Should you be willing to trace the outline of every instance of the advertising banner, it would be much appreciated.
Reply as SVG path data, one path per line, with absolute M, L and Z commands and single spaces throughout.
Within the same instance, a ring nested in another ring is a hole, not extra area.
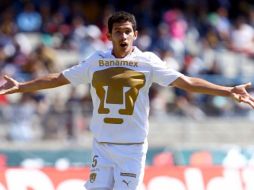
M 194 167 L 158 167 L 152 166 L 146 168 L 146 172 L 141 190 L 230 190 L 254 190 L 254 168 L 234 169 L 226 169 L 222 167 L 192 168 Z M 85 181 L 89 179 L 89 168 L 74 168 L 63 170 L 58 170 L 54 168 L 33 169 L 15 168 L 2 168 L 0 171 L 0 190 L 68 190 L 72 189 L 79 190 L 86 190 L 83 186 Z

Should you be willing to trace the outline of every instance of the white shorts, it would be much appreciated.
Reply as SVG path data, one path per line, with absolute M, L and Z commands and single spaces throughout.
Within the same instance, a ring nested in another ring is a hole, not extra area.
M 93 145 L 93 153 L 92 162 L 90 170 L 90 179 L 86 182 L 85 186 L 87 190 L 98 188 L 105 188 L 117 190 L 138 190 L 143 181 L 146 156 L 148 147 L 148 143 L 146 142 L 142 144 L 122 145 L 111 144 L 103 143 L 99 143 L 94 140 Z

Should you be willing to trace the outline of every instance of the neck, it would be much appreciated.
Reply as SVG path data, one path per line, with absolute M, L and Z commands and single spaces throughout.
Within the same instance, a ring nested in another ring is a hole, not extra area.
M 113 48 L 112 53 L 116 58 L 123 58 L 132 53 L 134 49 L 134 47 L 130 47 L 132 48 L 128 51 L 118 51 Z

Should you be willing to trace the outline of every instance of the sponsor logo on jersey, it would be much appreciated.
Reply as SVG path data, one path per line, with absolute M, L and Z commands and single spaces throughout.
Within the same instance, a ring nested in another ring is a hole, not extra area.
M 122 182 L 126 184 L 127 186 L 128 188 L 131 181 L 122 180 Z
M 99 60 L 99 66 L 118 66 L 116 67 L 123 66 L 138 67 L 138 62 L 129 61 L 125 60 L 111 60 L 107 61 L 103 60 Z

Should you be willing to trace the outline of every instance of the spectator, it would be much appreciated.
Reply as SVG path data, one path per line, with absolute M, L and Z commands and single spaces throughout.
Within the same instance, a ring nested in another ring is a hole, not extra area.
M 169 35 L 168 34 L 168 25 L 166 25 L 163 21 L 157 28 L 156 35 L 154 36 L 156 36 L 152 45 L 152 47 L 153 51 L 157 52 L 158 55 L 161 49 L 162 50 L 172 50 L 174 54 L 175 52 L 173 48 L 172 48 L 170 43 L 171 41 L 171 39 Z
M 112 45 L 107 38 L 106 21 L 111 13 L 120 8 L 132 10 L 136 15 L 140 26 L 138 39 L 136 45 L 143 50 L 153 50 L 171 67 L 180 71 L 184 70 L 193 75 L 205 75 L 207 78 L 229 84 L 234 84 L 235 81 L 252 79 L 252 61 L 249 57 L 254 58 L 252 36 L 254 24 L 254 3 L 249 1 L 220 1 L 211 6 L 208 1 L 201 1 L 197 4 L 189 1 L 182 1 L 180 6 L 170 2 L 144 0 L 131 4 L 116 1 L 106 2 L 100 4 L 96 1 L 90 3 L 79 1 L 72 2 L 68 0 L 46 1 L 14 1 L 7 3 L 2 3 L 0 7 L 1 11 L 0 15 L 0 63 L 1 75 L 8 74 L 21 81 L 45 74 L 73 64 L 73 59 L 80 60 L 87 56 L 94 50 L 102 50 Z M 182 109 L 188 103 L 194 107 L 198 104 L 201 104 L 202 111 L 208 115 L 224 116 L 229 115 L 246 116 L 247 110 L 238 106 L 229 101 L 225 102 L 222 98 L 190 97 L 186 95 L 185 99 L 179 98 L 179 105 Z M 151 96 L 157 109 L 165 110 L 169 99 L 156 87 L 151 90 Z M 44 95 L 49 107 L 54 107 L 54 96 Z M 249 16 L 242 21 L 232 26 L 233 18 L 238 17 Z M 90 106 L 82 106 L 88 116 L 91 111 Z M 59 118 L 65 116 L 66 109 L 58 113 Z M 226 63 L 231 66 L 225 69 L 222 63 Z M 71 99 L 71 95 L 66 94 L 66 100 Z M 233 50 L 234 54 L 229 53 L 226 48 Z M 92 100 L 88 98 L 84 100 L 87 104 Z M 82 99 L 76 101 L 84 104 Z M 184 113 L 191 112 L 191 108 Z M 172 95 L 179 97 L 177 93 Z M 57 57 L 61 58 L 58 63 Z M 233 65 L 236 61 L 237 67 Z M 163 99 L 159 99 L 162 94 Z M 244 5 L 244 9 L 240 5 Z M 87 93 L 84 97 L 88 97 Z
M 17 17 L 17 21 L 18 29 L 23 32 L 38 32 L 40 29 L 42 23 L 42 19 L 40 13 L 36 11 L 34 6 L 33 3 L 32 3 L 29 2 L 24 5 L 24 9 Z
M 36 126 L 38 127 L 39 125 L 34 125 L 36 121 L 37 123 L 36 107 L 36 103 L 31 94 L 23 94 L 20 98 L 16 104 L 11 104 L 9 109 L 7 109 L 8 114 L 9 118 L 9 123 L 10 125 L 8 133 L 8 138 L 13 141 L 25 141 L 23 142 L 31 141 L 37 139 L 38 139 L 38 135 L 40 135 L 40 129 L 35 127 Z
M 168 25 L 169 33 L 171 40 L 170 44 L 172 44 L 172 48 L 174 49 L 176 56 L 176 57 L 180 57 L 184 52 L 185 51 L 184 42 L 187 29 L 187 23 L 183 16 L 182 12 L 181 11 L 177 9 L 172 9 L 174 10 L 169 10 L 164 13 L 163 18 L 164 22 Z
M 244 54 L 245 55 L 250 56 L 254 54 L 254 29 L 247 23 L 245 18 L 241 16 L 236 19 L 234 27 L 232 31 L 231 36 L 230 49 L 235 52 Z
M 228 42 L 228 41 L 230 37 L 231 24 L 228 17 L 228 11 L 227 9 L 223 7 L 219 7 L 216 12 L 209 15 L 208 14 L 208 19 L 212 26 L 216 29 L 216 33 L 218 34 L 219 39 L 224 41 Z
M 100 37 L 101 35 L 101 31 L 98 26 L 94 25 L 88 25 L 85 30 L 86 34 L 82 41 L 81 42 L 83 43 L 80 43 L 80 50 L 79 48 L 81 59 L 87 58 L 90 55 L 96 50 L 105 50 L 105 44 L 101 41 Z
M 137 47 L 139 47 L 142 51 L 146 51 L 150 49 L 152 45 L 152 40 L 150 32 L 149 34 L 149 29 L 147 28 L 143 28 L 139 33 L 139 39 L 137 39 L 136 43 Z

